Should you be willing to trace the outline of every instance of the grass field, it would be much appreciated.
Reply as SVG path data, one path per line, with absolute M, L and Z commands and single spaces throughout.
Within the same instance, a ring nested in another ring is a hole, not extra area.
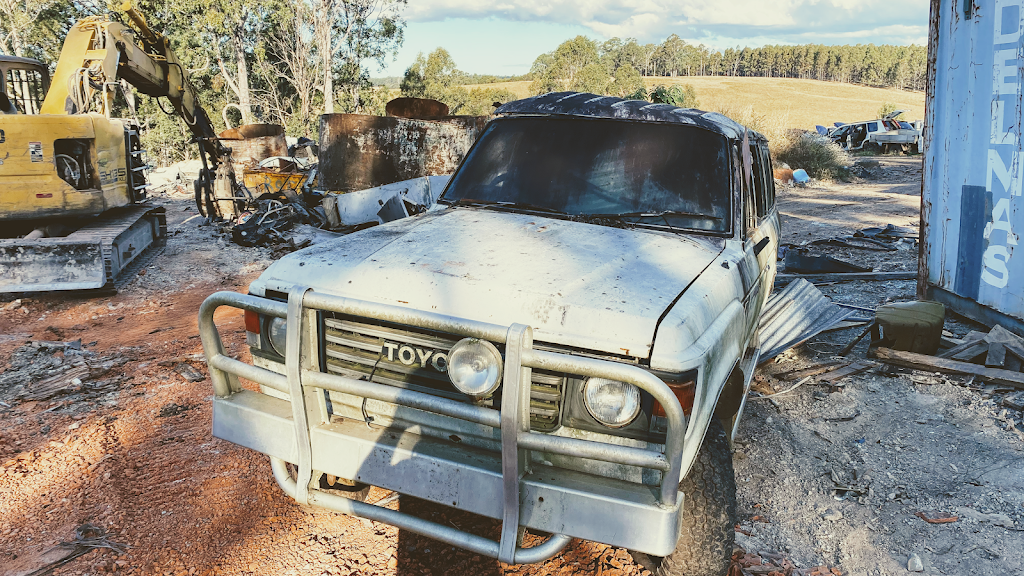
M 879 108 L 888 101 L 907 111 L 900 119 L 911 121 L 924 118 L 924 93 L 803 79 L 745 77 L 649 77 L 644 79 L 649 88 L 662 84 L 690 84 L 695 88 L 701 109 L 723 112 L 742 122 L 749 123 L 751 117 L 768 119 L 767 123 L 779 125 L 783 128 L 796 128 L 813 129 L 816 124 L 829 126 L 836 121 L 854 121 L 874 119 Z M 530 81 L 465 86 L 469 88 L 500 88 L 509 90 L 520 97 L 530 96 Z

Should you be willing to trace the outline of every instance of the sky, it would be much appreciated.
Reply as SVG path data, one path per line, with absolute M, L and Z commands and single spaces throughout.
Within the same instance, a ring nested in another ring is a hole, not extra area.
M 769 44 L 926 44 L 929 0 L 410 0 L 402 14 L 407 22 L 404 44 L 383 70 L 371 65 L 371 77 L 400 76 L 421 51 L 424 55 L 441 46 L 450 52 L 460 70 L 471 73 L 505 75 L 526 74 L 537 55 L 554 50 L 559 44 L 580 34 L 600 41 L 615 37 L 636 39 L 642 43 L 660 43 L 673 32 L 688 42 L 718 49 L 740 46 L 754 47 Z

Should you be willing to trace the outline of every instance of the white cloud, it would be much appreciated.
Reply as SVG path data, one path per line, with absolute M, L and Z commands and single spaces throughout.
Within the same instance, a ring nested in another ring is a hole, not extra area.
M 860 40 L 878 43 L 924 42 L 928 13 L 928 0 L 565 0 L 415 0 L 408 5 L 404 15 L 410 23 L 440 21 L 451 18 L 483 19 L 488 18 L 516 21 L 553 23 L 585 26 L 601 37 L 634 37 L 643 42 L 658 42 L 674 32 L 689 41 L 714 44 L 713 39 L 765 38 L 774 43 L 800 43 L 804 42 L 843 43 Z M 752 42 L 740 41 L 747 46 Z

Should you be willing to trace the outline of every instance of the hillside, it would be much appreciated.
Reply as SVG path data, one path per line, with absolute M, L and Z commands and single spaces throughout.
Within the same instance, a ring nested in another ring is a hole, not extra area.
M 890 102 L 907 111 L 900 119 L 911 121 L 924 118 L 924 93 L 803 79 L 716 76 L 712 77 L 646 77 L 645 82 L 649 88 L 662 84 L 690 84 L 695 87 L 701 109 L 720 111 L 729 115 L 747 116 L 746 110 L 749 106 L 754 115 L 769 117 L 786 127 L 813 129 L 816 124 L 829 126 L 836 121 L 852 121 L 873 119 L 883 103 Z M 530 81 L 467 85 L 467 88 L 499 88 L 509 90 L 522 98 L 530 95 Z

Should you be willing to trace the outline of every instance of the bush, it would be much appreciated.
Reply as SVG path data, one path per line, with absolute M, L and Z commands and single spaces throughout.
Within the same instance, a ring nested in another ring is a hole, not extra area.
M 877 118 L 885 118 L 885 116 L 897 110 L 898 109 L 896 104 L 890 102 L 886 102 L 877 110 Z
M 794 169 L 803 168 L 812 178 L 831 180 L 848 178 L 848 167 L 851 162 L 849 155 L 829 139 L 812 132 L 802 132 L 794 134 L 793 130 L 786 127 L 790 125 L 787 113 L 759 114 L 755 112 L 752 105 L 736 108 L 728 103 L 716 102 L 709 108 L 765 136 L 769 141 L 769 147 L 773 162 L 777 168 L 784 162 Z
M 515 94 L 508 90 L 496 88 L 475 88 L 469 91 L 468 99 L 465 105 L 459 110 L 459 114 L 464 115 L 479 116 L 493 114 L 496 108 L 492 105 L 497 102 L 502 104 L 513 101 L 518 99 Z
M 707 109 L 723 115 L 763 135 L 769 140 L 770 146 L 774 146 L 788 140 L 788 131 L 789 119 L 787 113 L 769 115 L 755 113 L 752 105 L 748 105 L 737 108 L 733 106 L 719 102 L 715 102 Z
M 659 85 L 651 90 L 649 94 L 649 100 L 655 103 L 662 103 L 685 108 L 699 108 L 699 103 L 695 90 L 692 85 L 686 84 L 681 85 L 674 85 L 670 87 L 663 85 Z
M 794 169 L 803 168 L 812 178 L 831 180 L 848 178 L 848 167 L 851 161 L 849 155 L 836 144 L 829 139 L 813 133 L 804 133 L 795 137 L 781 139 L 771 143 L 770 147 L 775 165 L 785 163 Z

